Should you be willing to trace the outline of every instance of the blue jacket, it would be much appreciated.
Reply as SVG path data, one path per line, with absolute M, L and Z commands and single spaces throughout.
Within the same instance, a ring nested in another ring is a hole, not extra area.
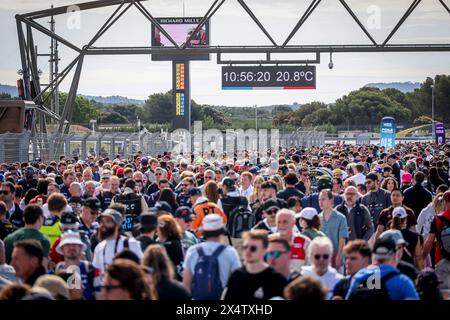
M 400 274 L 393 277 L 386 282 L 385 285 L 388 291 L 391 300 L 420 300 L 419 296 L 411 279 L 404 274 Z M 353 276 L 353 277 L 346 295 L 346 300 L 348 300 L 351 292 L 361 283 L 365 281 L 376 273 L 379 273 L 379 277 L 383 277 L 387 274 L 398 269 L 388 265 L 372 265 L 368 267 L 360 270 Z M 373 284 L 375 281 L 369 279 Z

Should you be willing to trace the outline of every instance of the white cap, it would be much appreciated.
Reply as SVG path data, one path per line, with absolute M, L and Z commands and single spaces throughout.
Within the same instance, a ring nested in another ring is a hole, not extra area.
M 202 222 L 202 226 L 204 231 L 216 231 L 225 228 L 225 225 L 223 219 L 220 215 L 216 214 L 209 214 L 205 216 Z
M 306 219 L 308 220 L 312 220 L 318 213 L 316 209 L 311 207 L 306 207 L 300 211 L 300 218 Z
M 407 213 L 405 209 L 402 207 L 398 207 L 394 208 L 394 209 L 392 214 L 394 218 L 395 217 L 397 216 L 401 218 L 402 219 L 407 217 Z
M 81 241 L 80 234 L 76 232 L 69 230 L 61 235 L 61 239 L 56 249 L 57 253 L 61 254 L 62 255 L 63 253 L 61 248 L 65 245 L 68 244 L 74 244 L 81 245 L 83 252 L 86 248 L 86 245 Z

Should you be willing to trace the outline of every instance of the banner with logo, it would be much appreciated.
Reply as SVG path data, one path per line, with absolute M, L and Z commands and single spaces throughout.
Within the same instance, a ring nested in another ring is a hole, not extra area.
M 381 146 L 385 148 L 387 150 L 396 148 L 395 147 L 396 123 L 395 119 L 391 117 L 385 117 L 381 119 L 380 128 L 380 142 Z
M 435 132 L 436 142 L 438 145 L 445 144 L 446 140 L 445 135 L 445 129 L 444 124 L 440 122 L 436 122 L 435 125 Z

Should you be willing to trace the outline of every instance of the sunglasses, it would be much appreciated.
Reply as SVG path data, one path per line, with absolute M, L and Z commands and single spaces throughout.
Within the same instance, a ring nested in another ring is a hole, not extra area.
M 205 179 L 214 179 L 210 176 L 205 176 Z
M 142 180 L 135 180 L 136 183 L 142 183 Z
M 287 253 L 289 252 L 287 251 L 270 251 L 266 253 L 266 259 L 278 259 L 282 254 Z
M 98 215 L 98 211 L 94 210 L 90 210 L 90 214 L 94 216 Z
M 105 176 L 101 178 L 104 180 L 108 180 L 111 178 L 109 176 Z
M 253 253 L 257 251 L 258 249 L 258 247 L 254 245 L 248 246 L 250 245 L 245 245 L 243 246 L 242 247 L 243 251 L 246 251 L 247 249 L 251 252 Z
M 161 173 L 155 173 L 155 176 L 161 176 L 163 174 Z
M 0 194 L 7 195 L 11 192 L 10 191 L 2 190 L 0 190 Z
M 319 259 L 323 258 L 323 260 L 328 260 L 329 258 L 329 254 L 325 254 L 321 255 L 320 254 L 316 254 L 315 256 L 314 254 L 314 259 L 317 260 L 321 260 Z
M 268 213 L 266 214 L 271 215 L 275 215 L 276 214 L 278 210 L 274 209 L 266 212 Z
M 101 285 L 100 288 L 108 292 L 109 292 L 115 289 L 119 289 L 123 287 L 120 285 Z

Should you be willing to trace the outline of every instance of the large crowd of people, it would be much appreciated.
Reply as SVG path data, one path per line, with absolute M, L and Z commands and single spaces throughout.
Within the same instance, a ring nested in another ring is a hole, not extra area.
M 310 148 L 296 147 L 268 151 L 265 157 L 255 158 L 248 152 L 233 154 L 176 154 L 145 155 L 140 152 L 125 159 L 90 157 L 84 160 L 61 157 L 59 161 L 0 164 L 0 300 L 226 300 L 405 300 L 429 300 L 450 299 L 450 187 L 449 170 L 450 146 L 416 142 L 397 144 L 395 150 L 387 150 L 377 145 L 348 145 L 339 143 Z

